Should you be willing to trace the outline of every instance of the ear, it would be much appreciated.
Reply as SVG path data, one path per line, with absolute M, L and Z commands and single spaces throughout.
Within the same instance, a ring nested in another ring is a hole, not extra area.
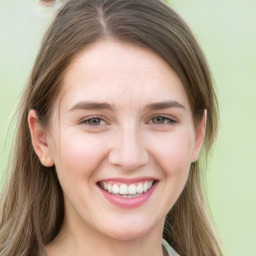
M 202 119 L 197 123 L 195 125 L 195 140 L 194 149 L 193 149 L 191 162 L 196 162 L 199 156 L 200 151 L 204 141 L 206 129 L 207 115 L 207 111 L 205 108 L 204 113 Z
M 35 110 L 30 110 L 28 116 L 28 122 L 31 135 L 32 144 L 36 154 L 41 162 L 44 166 L 49 167 L 53 166 L 54 164 L 52 157 L 51 157 L 47 143 L 47 139 L 46 132 L 41 125 L 39 121 L 38 116 Z

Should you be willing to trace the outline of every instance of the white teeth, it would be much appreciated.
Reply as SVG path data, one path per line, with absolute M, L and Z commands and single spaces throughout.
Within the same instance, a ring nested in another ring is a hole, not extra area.
M 112 193 L 117 194 L 119 193 L 119 186 L 116 184 L 115 183 L 112 187 Z
M 148 189 L 148 182 L 146 181 L 143 188 L 144 194 Z
M 125 184 L 121 184 L 119 190 L 119 192 L 121 195 L 128 194 L 128 186 Z
M 105 182 L 103 182 L 103 186 L 106 191 L 108 190 L 108 184 Z
M 101 182 L 100 184 L 102 188 L 110 193 L 117 195 L 122 195 L 122 197 L 128 198 L 132 198 L 141 195 L 144 191 L 144 193 L 148 191 L 152 186 L 153 185 L 153 181 L 151 180 L 152 181 L 147 181 L 143 184 L 141 181 L 140 183 L 136 185 L 134 184 L 130 184 L 129 186 L 126 184 L 120 184 L 122 185 L 108 183 L 106 182 Z
M 144 192 L 144 189 L 142 183 L 139 183 L 139 185 L 137 185 L 136 190 L 137 193 L 140 194 Z
M 134 198 L 140 196 L 142 194 L 137 194 L 135 195 L 124 195 L 121 197 L 128 198 Z
M 130 186 L 129 184 L 128 191 L 129 195 L 135 195 L 136 193 L 136 185 L 135 184 L 131 184 Z
M 111 193 L 112 193 L 112 188 L 111 184 L 108 184 L 108 192 Z

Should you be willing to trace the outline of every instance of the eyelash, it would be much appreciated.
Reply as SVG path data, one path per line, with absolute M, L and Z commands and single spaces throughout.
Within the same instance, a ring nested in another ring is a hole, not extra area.
M 96 128 L 100 127 L 104 125 L 108 125 L 109 123 L 107 121 L 106 122 L 102 116 L 93 116 L 82 120 L 79 124 L 83 124 L 82 125 L 84 124 L 90 126 L 88 127 Z M 101 122 L 102 122 L 103 120 L 104 124 L 90 124 L 89 122 L 93 120 L 97 120 Z
M 177 121 L 175 119 L 168 116 L 168 117 L 164 115 L 163 115 L 160 114 L 156 115 L 150 118 L 149 122 L 148 123 L 157 125 L 158 126 L 173 125 L 177 123 Z M 153 123 L 153 119 L 157 119 L 156 118 L 160 119 L 164 121 L 163 123 L 157 124 Z
M 156 115 L 152 117 L 151 117 L 147 123 L 159 126 L 172 125 L 176 124 L 177 122 L 177 121 L 170 117 L 167 117 L 163 115 Z M 81 121 L 79 124 L 85 124 L 89 126 L 90 127 L 94 128 L 98 128 L 104 125 L 108 125 L 109 123 L 107 121 L 106 122 L 102 116 L 93 116 L 88 118 L 87 118 Z M 163 123 L 161 123 L 157 124 L 152 121 L 157 118 L 163 120 Z M 89 122 L 93 120 L 96 120 L 100 122 L 100 123 L 104 122 L 104 124 L 92 124 Z

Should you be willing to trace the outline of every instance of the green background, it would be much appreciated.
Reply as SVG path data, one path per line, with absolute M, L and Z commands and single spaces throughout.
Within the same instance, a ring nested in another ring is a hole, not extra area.
M 256 101 L 256 0 L 169 0 L 169 4 L 187 21 L 201 45 L 208 59 L 217 88 L 220 104 L 221 119 L 220 130 L 214 153 L 211 159 L 207 173 L 207 189 L 209 198 L 210 208 L 225 248 L 225 256 L 256 256 L 256 250 Z M 53 8 L 41 7 L 37 0 L 0 0 L 0 167 L 1 173 L 5 170 L 14 127 L 8 128 L 14 112 L 15 106 L 23 88 L 27 81 L 43 35 L 57 10 L 58 5 Z M 8 139 L 6 139 L 9 128 Z

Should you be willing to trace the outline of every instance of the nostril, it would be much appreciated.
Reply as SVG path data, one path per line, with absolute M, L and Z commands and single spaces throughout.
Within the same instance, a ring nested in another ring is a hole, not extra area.
M 120 166 L 123 170 L 127 170 L 131 171 L 136 169 L 141 166 L 146 164 L 149 160 L 149 155 L 145 145 L 144 137 L 141 135 L 141 131 L 132 127 L 128 126 L 121 129 L 114 139 L 111 144 L 109 153 L 108 158 L 109 163 L 115 165 Z
M 115 165 L 119 166 L 124 170 L 131 171 L 136 169 L 148 163 L 149 159 L 149 157 L 146 151 L 143 150 L 134 152 L 122 151 L 117 149 L 113 149 L 109 154 L 108 159 L 109 163 Z

